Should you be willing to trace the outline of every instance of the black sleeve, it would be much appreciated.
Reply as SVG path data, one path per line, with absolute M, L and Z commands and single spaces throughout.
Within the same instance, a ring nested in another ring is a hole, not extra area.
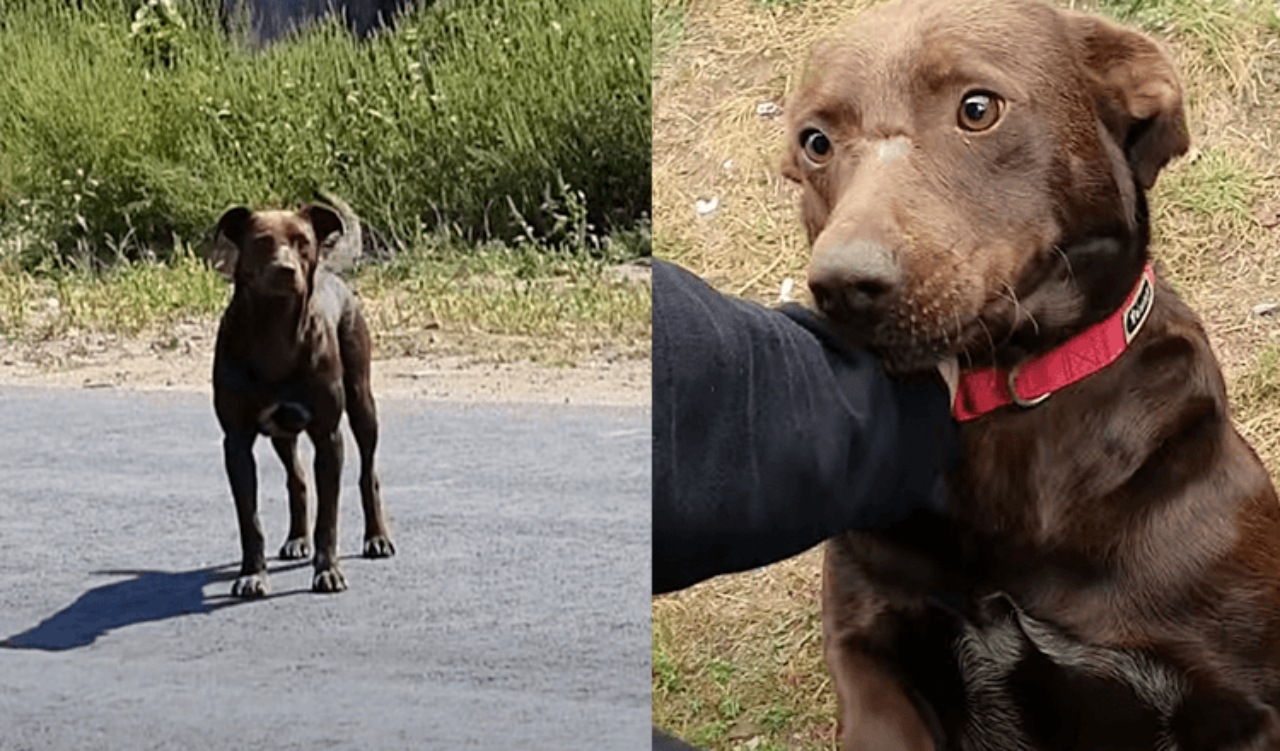
M 695 747 L 687 744 L 673 736 L 666 734 L 654 726 L 652 736 L 652 747 L 653 751 L 700 751 Z
M 745 570 L 785 559 L 843 531 L 891 526 L 920 511 L 940 512 L 946 500 L 942 476 L 958 453 L 956 431 L 941 378 L 892 381 L 868 352 L 844 347 L 824 330 L 820 319 L 796 305 L 777 311 L 718 293 L 694 275 L 659 260 L 653 265 L 653 591 L 662 594 L 716 575 Z

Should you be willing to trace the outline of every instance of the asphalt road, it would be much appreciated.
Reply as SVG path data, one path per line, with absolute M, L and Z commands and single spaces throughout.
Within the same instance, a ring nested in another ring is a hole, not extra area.
M 221 465 L 220 434 L 207 395 L 0 388 L 0 671 L 0 749 L 308 749 L 646 749 L 650 739 L 649 414 L 645 408 L 466 405 L 384 400 L 379 464 L 397 557 L 369 562 L 359 557 L 362 528 L 350 434 L 342 495 L 341 548 L 349 590 L 336 596 L 310 593 L 310 563 L 270 561 L 272 596 L 251 602 L 228 597 L 239 554 L 233 506 Z M 272 554 L 288 527 L 283 475 L 267 441 L 258 442 L 261 515 Z

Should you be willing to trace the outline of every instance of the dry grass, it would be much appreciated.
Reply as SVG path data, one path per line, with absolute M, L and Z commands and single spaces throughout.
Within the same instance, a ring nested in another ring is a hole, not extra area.
M 631 265 L 617 266 L 583 255 L 549 253 L 494 244 L 476 251 L 410 255 L 384 266 L 367 266 L 354 282 L 365 303 L 369 321 L 383 356 L 419 356 L 448 352 L 469 355 L 487 362 L 530 361 L 545 365 L 568 366 L 587 359 L 641 359 L 649 357 L 650 293 L 646 278 L 623 279 L 613 272 L 625 268 L 639 273 L 647 267 Z
M 350 275 L 350 282 L 361 296 L 380 357 L 466 355 L 482 362 L 530 361 L 545 365 L 569 366 L 590 360 L 643 359 L 649 356 L 650 293 L 643 265 L 618 265 L 582 254 L 558 253 L 494 244 L 476 248 L 423 248 L 384 264 L 366 264 Z M 81 267 L 55 268 L 37 274 L 0 261 L 0 345 L 14 344 L 33 362 L 42 363 L 82 338 L 106 335 L 165 340 L 192 322 L 216 320 L 228 301 L 231 287 L 191 249 L 181 247 L 169 264 L 150 261 L 121 262 L 100 272 Z
M 771 751 L 832 748 L 835 726 L 834 695 L 822 660 L 817 575 L 821 554 L 816 551 L 754 572 L 709 581 L 683 593 L 656 599 L 653 608 L 653 722 L 705 748 Z
M 1280 317 L 1253 316 L 1254 304 L 1280 300 L 1280 9 L 1273 0 L 1111 0 L 1061 4 L 1102 11 L 1140 26 L 1167 41 L 1184 76 L 1194 151 L 1164 173 L 1153 195 L 1154 254 L 1172 280 L 1203 317 L 1230 383 L 1238 423 L 1274 473 L 1280 466 Z M 781 119 L 756 115 L 758 103 L 784 105 L 809 48 L 818 36 L 873 2 L 863 0 L 655 0 L 654 217 L 656 253 L 686 265 L 726 291 L 772 302 L 786 277 L 802 280 L 808 249 L 796 218 L 794 190 L 778 175 L 783 133 Z M 834 749 L 834 704 L 820 649 L 817 553 L 810 554 L 756 573 L 720 579 L 654 602 L 654 721 L 712 749 Z M 712 214 L 699 216 L 694 202 L 715 197 L 720 205 Z

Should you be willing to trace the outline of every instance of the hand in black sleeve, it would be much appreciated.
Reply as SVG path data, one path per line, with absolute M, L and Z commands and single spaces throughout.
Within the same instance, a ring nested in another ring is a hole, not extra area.
M 946 500 L 942 477 L 959 451 L 947 393 L 939 378 L 891 381 L 870 353 L 842 346 L 811 313 L 796 305 L 777 311 L 719 294 L 691 273 L 656 260 L 653 267 L 653 593 L 679 589 L 716 575 L 745 570 L 785 559 L 845 530 L 884 528 L 922 511 L 940 513 Z

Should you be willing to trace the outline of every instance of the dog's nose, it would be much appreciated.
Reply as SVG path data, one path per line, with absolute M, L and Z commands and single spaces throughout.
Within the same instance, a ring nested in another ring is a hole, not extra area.
M 271 268 L 272 273 L 277 277 L 283 279 L 291 278 L 300 272 L 297 264 L 287 262 L 273 264 Z
M 808 283 L 818 308 L 832 318 L 843 322 L 866 321 L 873 318 L 900 282 L 901 273 L 888 248 L 879 242 L 864 240 L 852 240 L 816 249 L 808 273 Z

